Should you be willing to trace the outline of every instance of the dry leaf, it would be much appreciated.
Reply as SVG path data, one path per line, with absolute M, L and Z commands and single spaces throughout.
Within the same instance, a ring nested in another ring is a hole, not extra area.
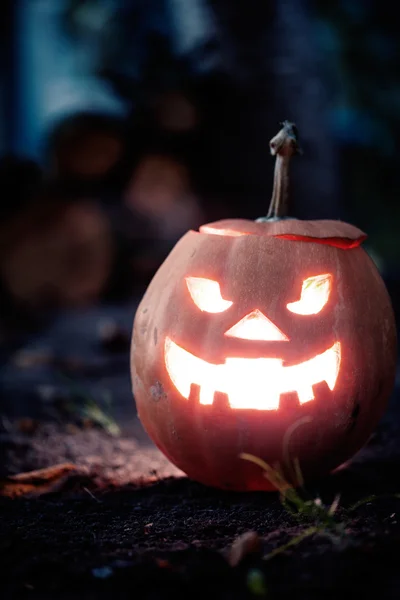
M 262 545 L 261 540 L 257 533 L 253 531 L 248 531 L 236 538 L 231 547 L 228 558 L 229 564 L 233 567 L 237 566 L 245 557 L 251 554 L 261 554 L 262 550 Z
M 171 568 L 171 564 L 168 560 L 159 558 L 156 558 L 155 561 L 158 566 L 158 567 L 163 568 L 167 568 L 165 569 Z
M 71 463 L 63 463 L 58 465 L 10 476 L 0 482 L 0 495 L 13 498 L 18 497 L 25 496 L 29 497 L 42 495 L 58 491 L 69 480 L 73 477 L 78 477 L 87 474 L 86 470 Z
M 147 535 L 150 531 L 150 530 L 153 525 L 153 523 L 149 523 L 144 525 L 144 534 Z

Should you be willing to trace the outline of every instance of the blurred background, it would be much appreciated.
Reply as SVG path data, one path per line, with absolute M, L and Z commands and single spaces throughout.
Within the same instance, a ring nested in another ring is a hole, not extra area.
M 398 144 L 400 125 L 400 27 L 393 3 L 385 0 L 60 0 L 2 0 L 0 11 L 0 190 L 0 396 L 3 412 L 13 414 L 21 404 L 33 414 L 65 398 L 87 393 L 114 406 L 132 401 L 126 360 L 135 306 L 156 269 L 183 233 L 204 223 L 232 216 L 254 219 L 266 214 L 272 189 L 273 160 L 267 144 L 285 118 L 297 122 L 304 155 L 292 162 L 291 215 L 301 218 L 338 218 L 352 222 L 370 235 L 366 245 L 387 282 L 397 313 L 400 306 L 399 240 L 400 210 L 400 177 Z

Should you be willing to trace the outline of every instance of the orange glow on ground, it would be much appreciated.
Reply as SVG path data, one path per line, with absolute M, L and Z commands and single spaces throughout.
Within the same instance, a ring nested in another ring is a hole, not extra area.
M 234 302 L 223 299 L 221 293 L 219 283 L 210 279 L 195 277 L 186 277 L 186 283 L 191 296 L 194 302 L 202 312 L 217 313 L 223 312 L 229 308 Z
M 257 309 L 247 315 L 225 333 L 226 336 L 250 340 L 279 341 L 288 341 L 288 337 L 273 323 L 260 311 Z
M 326 304 L 328 301 L 330 294 L 332 282 L 332 276 L 329 274 L 325 274 L 311 277 L 303 281 L 300 300 L 287 304 L 287 309 L 295 314 L 304 315 L 309 315 L 318 314 Z
M 211 364 L 188 352 L 167 337 L 165 341 L 165 363 L 169 377 L 180 394 L 185 398 L 189 398 L 192 384 L 200 386 L 199 402 L 203 405 L 212 405 L 215 392 L 227 393 L 231 408 L 238 409 L 275 410 L 279 408 L 280 395 L 289 392 L 297 392 L 300 404 L 314 400 L 313 385 L 325 381 L 330 389 L 334 389 L 340 368 L 341 356 L 341 344 L 337 341 L 331 348 L 309 360 L 299 364 L 290 366 L 283 366 L 283 361 L 279 359 L 263 358 L 250 359 L 244 358 L 227 358 L 223 364 Z

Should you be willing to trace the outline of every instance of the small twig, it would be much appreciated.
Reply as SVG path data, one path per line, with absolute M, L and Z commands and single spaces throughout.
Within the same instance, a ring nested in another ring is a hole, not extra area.
M 96 502 L 101 503 L 102 501 L 95 496 L 87 487 L 83 487 L 83 490 L 87 492 L 90 496 L 90 497 L 96 501 Z
M 395 494 L 372 495 L 358 501 L 352 505 L 347 509 L 350 512 L 356 509 L 365 504 L 376 501 L 381 499 L 394 498 L 400 499 L 400 494 L 398 493 L 393 493 Z
M 297 536 L 293 538 L 285 544 L 277 548 L 270 553 L 264 557 L 264 560 L 269 560 L 275 556 L 284 552 L 289 548 L 298 544 L 308 537 L 312 536 L 320 531 L 320 527 L 310 527 Z

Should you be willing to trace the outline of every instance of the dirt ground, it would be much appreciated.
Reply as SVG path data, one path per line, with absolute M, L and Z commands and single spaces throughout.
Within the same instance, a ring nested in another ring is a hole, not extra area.
M 0 477 L 3 494 L 0 499 L 0 598 L 68 599 L 119 598 L 166 599 L 180 597 L 240 598 L 317 599 L 364 596 L 398 600 L 400 596 L 400 574 L 398 554 L 400 532 L 400 394 L 397 386 L 388 412 L 367 447 L 347 466 L 307 489 L 310 499 L 320 497 L 327 506 L 336 498 L 339 502 L 332 525 L 312 517 L 293 516 L 283 505 L 277 494 L 237 494 L 212 490 L 188 480 L 164 458 L 145 436 L 136 418 L 126 368 L 127 346 L 98 342 L 98 319 L 105 317 L 95 313 L 91 327 L 82 332 L 82 314 L 71 317 L 1 366 L 2 415 L 0 431 Z M 43 482 L 11 479 L 12 475 L 68 463 L 66 475 L 44 483 L 49 485 L 44 494 Z M 98 413 L 79 410 L 87 405 L 81 387 L 98 399 L 100 389 L 112 391 L 111 416 L 108 422 Z M 253 543 L 235 542 L 239 536 L 253 530 L 260 537 Z M 116 318 L 127 332 L 131 308 Z M 58 376 L 61 372 L 63 387 L 58 385 Z

